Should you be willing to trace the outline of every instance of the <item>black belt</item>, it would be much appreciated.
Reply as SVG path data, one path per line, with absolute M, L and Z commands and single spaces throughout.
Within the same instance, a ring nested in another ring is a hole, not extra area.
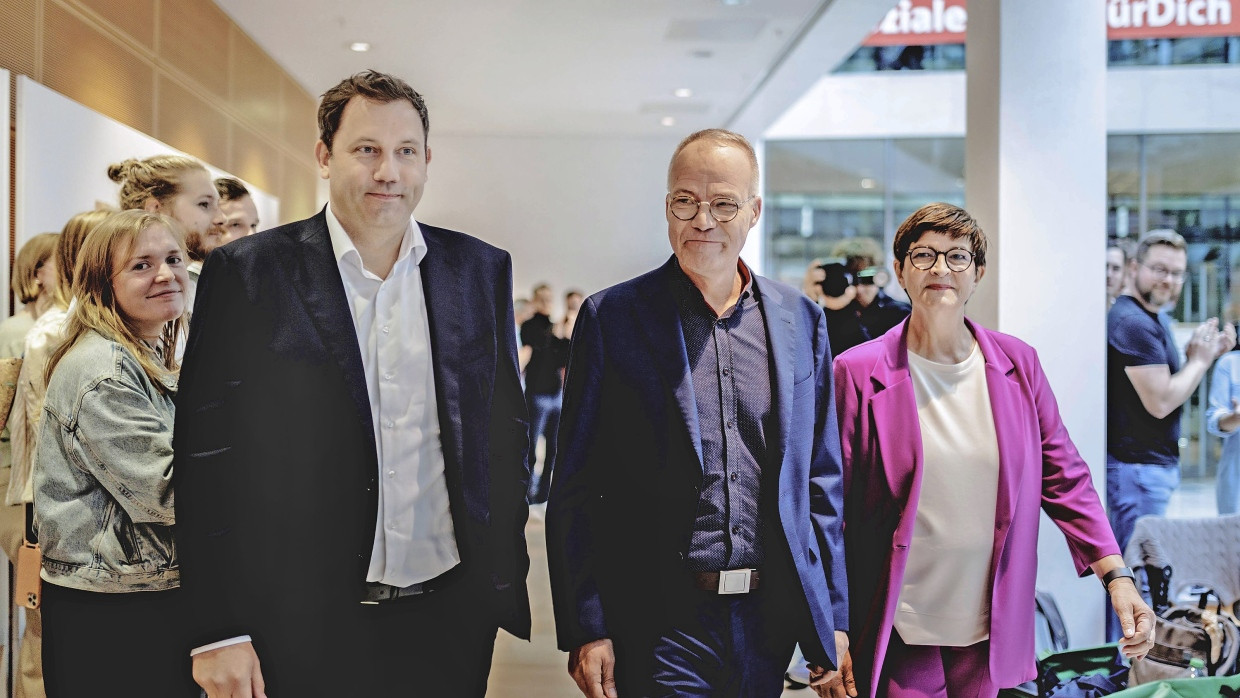
M 749 568 L 731 570 L 698 572 L 693 574 L 695 588 L 719 594 L 742 594 L 754 591 L 759 587 L 760 579 L 760 570 Z
M 432 579 L 402 587 L 398 587 L 380 582 L 366 582 L 364 596 L 360 603 L 367 604 L 376 604 L 395 600 L 400 598 L 423 595 L 443 590 L 446 586 L 450 585 L 457 575 L 459 565 Z

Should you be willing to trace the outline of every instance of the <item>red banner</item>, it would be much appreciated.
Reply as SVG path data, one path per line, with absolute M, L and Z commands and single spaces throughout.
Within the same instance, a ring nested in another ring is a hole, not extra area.
M 1142 39 L 1208 36 L 1240 36 L 1240 17 L 1235 6 L 1240 0 L 1094 0 L 1106 3 L 1108 39 Z M 955 44 L 965 43 L 967 23 L 966 0 L 901 0 L 861 44 L 867 46 Z

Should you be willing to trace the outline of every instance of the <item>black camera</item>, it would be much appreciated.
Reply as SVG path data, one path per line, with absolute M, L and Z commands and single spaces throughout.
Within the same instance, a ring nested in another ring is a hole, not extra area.
M 830 297 L 839 297 L 843 295 L 849 286 L 854 283 L 853 274 L 849 273 L 845 264 L 838 262 L 828 262 L 820 265 L 820 269 L 824 272 L 824 278 L 819 284 L 824 294 Z

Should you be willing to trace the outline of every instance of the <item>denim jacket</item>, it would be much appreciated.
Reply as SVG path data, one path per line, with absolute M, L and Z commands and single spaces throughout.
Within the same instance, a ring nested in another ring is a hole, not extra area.
M 159 391 L 127 348 L 89 331 L 63 356 L 49 381 L 34 472 L 34 501 L 37 530 L 43 556 L 41 576 L 44 580 L 65 587 L 104 593 L 166 590 L 180 585 L 173 537 L 172 440 L 174 414 L 173 396 Z

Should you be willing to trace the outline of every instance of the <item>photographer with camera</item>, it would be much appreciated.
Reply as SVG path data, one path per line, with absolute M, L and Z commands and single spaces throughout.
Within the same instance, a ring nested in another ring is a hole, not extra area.
M 813 283 L 806 286 L 806 292 L 822 306 L 827 320 L 827 327 L 832 356 L 837 356 L 846 349 L 880 336 L 903 320 L 911 311 L 909 304 L 891 298 L 881 289 L 889 280 L 889 272 L 881 266 L 883 259 L 882 252 L 877 243 L 869 238 L 848 238 L 840 241 L 832 250 L 834 258 L 811 267 L 806 277 Z

